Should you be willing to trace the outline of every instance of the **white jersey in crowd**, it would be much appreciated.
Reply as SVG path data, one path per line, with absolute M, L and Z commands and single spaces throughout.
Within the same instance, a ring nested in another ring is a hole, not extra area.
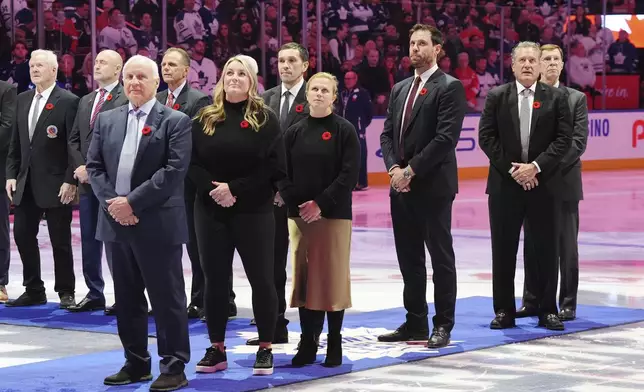
M 570 84 L 576 84 L 583 88 L 589 86 L 594 87 L 596 79 L 595 69 L 590 59 L 586 57 L 570 56 L 567 63 L 567 72 Z
M 198 89 L 207 95 L 212 96 L 217 80 L 218 69 L 213 61 L 207 58 L 203 58 L 201 61 L 191 60 L 190 68 L 196 75 L 196 79 L 191 81 L 191 87 Z
M 477 96 L 476 110 L 482 112 L 488 92 L 499 84 L 499 80 L 493 76 L 490 72 L 485 71 L 483 74 L 476 72 L 479 80 L 479 90 Z
M 176 34 L 178 43 L 181 44 L 189 42 L 191 40 L 202 40 L 206 32 L 201 16 L 197 12 L 191 11 L 193 12 L 180 11 L 174 19 L 174 27 Z
M 118 28 L 107 26 L 100 32 L 98 40 L 98 46 L 99 50 L 106 49 L 116 50 L 120 47 L 125 49 L 131 55 L 135 55 L 137 52 L 137 43 L 131 30 L 126 27 Z
M 4 25 L 9 34 L 12 30 L 13 25 L 15 22 L 15 18 L 17 13 L 23 9 L 28 7 L 26 0 L 2 0 L 0 4 L 0 11 L 2 15 Z M 11 1 L 15 2 L 14 3 L 13 15 L 11 15 Z

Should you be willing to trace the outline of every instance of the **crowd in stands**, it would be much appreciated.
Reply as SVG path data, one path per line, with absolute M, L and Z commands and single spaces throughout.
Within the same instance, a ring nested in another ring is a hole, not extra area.
M 316 20 L 316 1 L 306 1 L 306 20 L 302 20 L 302 0 L 167 0 L 167 20 L 163 20 L 159 0 L 97 0 L 96 40 L 99 51 L 105 48 L 116 50 L 126 59 L 138 53 L 159 61 L 163 53 L 162 25 L 167 27 L 167 47 L 180 46 L 188 50 L 192 59 L 189 80 L 192 86 L 210 95 L 225 61 L 233 55 L 240 53 L 251 56 L 261 63 L 263 49 L 265 53 L 265 72 L 260 79 L 260 89 L 267 89 L 278 84 L 277 53 L 278 45 L 292 41 L 302 42 L 303 25 L 311 58 L 309 75 L 315 74 L 318 66 L 317 41 L 321 41 L 322 70 L 334 74 L 342 85 L 346 72 L 354 71 L 359 84 L 370 92 L 375 115 L 384 115 L 393 84 L 412 75 L 408 53 L 408 30 L 417 22 L 438 26 L 445 36 L 444 51 L 438 67 L 463 81 L 471 113 L 481 111 L 488 90 L 511 80 L 511 49 L 518 41 L 529 40 L 544 44 L 553 43 L 565 48 L 565 75 L 561 78 L 568 85 L 594 96 L 602 94 L 596 87 L 596 80 L 602 73 L 643 74 L 642 50 L 632 44 L 626 31 L 615 33 L 601 25 L 602 0 L 508 0 L 495 2 L 486 0 L 424 1 L 396 0 L 333 0 L 320 2 L 322 19 Z M 44 0 L 44 49 L 54 50 L 60 60 L 58 84 L 81 97 L 92 90 L 92 75 L 90 6 L 87 0 Z M 31 50 L 38 49 L 36 0 L 1 0 L 2 24 L 0 34 L 0 79 L 16 84 L 20 93 L 29 88 L 28 61 Z M 644 14 L 644 1 L 626 0 L 606 0 L 607 14 Z M 261 35 L 260 7 L 264 4 L 264 31 Z M 317 35 L 319 22 L 323 35 Z M 280 3 L 282 20 L 278 21 Z M 13 18 L 9 5 L 13 1 Z

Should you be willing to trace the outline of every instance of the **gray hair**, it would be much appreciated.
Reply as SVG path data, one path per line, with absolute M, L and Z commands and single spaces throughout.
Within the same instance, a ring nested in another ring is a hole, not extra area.
M 248 68 L 252 71 L 257 75 L 259 71 L 258 65 L 256 61 L 253 57 L 246 55 L 241 54 L 236 56 L 238 58 L 246 62 Z
M 528 41 L 521 41 L 513 48 L 511 53 L 513 63 L 516 59 L 516 53 L 518 49 L 525 48 L 531 48 L 536 49 L 538 53 L 537 58 L 540 58 L 541 49 L 539 44 L 534 42 Z
M 159 72 L 158 67 L 156 62 L 149 58 L 141 55 L 134 55 L 126 62 L 123 68 L 123 72 L 125 75 L 126 70 L 130 64 L 139 64 L 146 65 L 149 67 L 154 79 L 159 79 Z
M 39 50 L 34 50 L 31 54 L 31 59 L 32 59 L 37 56 L 44 56 L 47 63 L 56 69 L 58 69 L 58 62 L 56 54 L 52 51 L 48 50 L 37 49 Z

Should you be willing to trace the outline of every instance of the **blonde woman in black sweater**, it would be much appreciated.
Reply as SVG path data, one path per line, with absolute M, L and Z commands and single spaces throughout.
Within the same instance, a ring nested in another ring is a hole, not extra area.
M 326 312 L 328 322 L 328 336 L 325 366 L 338 366 L 342 364 L 341 332 L 344 310 L 351 307 L 350 273 L 349 266 L 352 225 L 352 191 L 357 183 L 360 165 L 360 146 L 353 124 L 333 113 L 333 103 L 337 96 L 337 80 L 333 75 L 326 73 L 317 73 L 308 80 L 306 88 L 310 112 L 308 117 L 289 128 L 284 136 L 288 177 L 279 183 L 279 195 L 288 207 L 289 233 L 292 250 L 293 276 L 293 288 L 291 307 L 298 307 L 302 332 L 299 349 L 292 361 L 297 367 L 315 362 L 318 345 L 317 340 L 323 325 Z
M 228 368 L 224 342 L 229 309 L 228 281 L 232 268 L 234 250 L 238 251 L 252 290 L 253 309 L 259 334 L 260 344 L 252 374 L 265 375 L 273 373 L 272 341 L 277 317 L 277 299 L 273 276 L 274 221 L 273 212 L 274 196 L 271 179 L 284 173 L 283 143 L 277 118 L 257 93 L 257 76 L 242 57 L 236 56 L 227 61 L 213 95 L 213 103 L 200 111 L 193 123 L 193 148 L 192 163 L 188 174 L 198 188 L 195 206 L 195 227 L 205 279 L 205 315 L 211 344 L 204 357 L 197 365 L 197 372 L 211 373 Z

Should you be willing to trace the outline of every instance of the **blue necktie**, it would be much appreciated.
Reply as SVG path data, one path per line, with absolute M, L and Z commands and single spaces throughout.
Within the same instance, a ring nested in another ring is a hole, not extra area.
M 123 145 L 120 156 L 115 187 L 116 193 L 120 196 L 125 196 L 129 194 L 131 190 L 131 175 L 138 149 L 138 135 L 141 118 L 146 114 L 142 111 L 130 110 L 128 120 L 128 124 L 126 136 Z

